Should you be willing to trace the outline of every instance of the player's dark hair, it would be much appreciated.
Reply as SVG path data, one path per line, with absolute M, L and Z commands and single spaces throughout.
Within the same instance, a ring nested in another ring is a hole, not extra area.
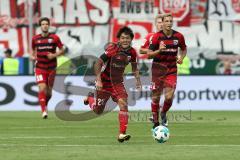
M 117 38 L 119 39 L 122 34 L 123 33 L 130 36 L 132 40 L 134 37 L 134 35 L 132 29 L 126 26 L 125 26 L 121 28 L 120 28 L 117 34 Z
M 41 22 L 43 21 L 47 21 L 50 26 L 50 19 L 46 17 L 43 17 L 39 19 L 39 26 L 41 26 Z
M 8 48 L 3 52 L 6 54 L 12 55 L 10 54 L 12 54 L 12 50 L 9 48 Z

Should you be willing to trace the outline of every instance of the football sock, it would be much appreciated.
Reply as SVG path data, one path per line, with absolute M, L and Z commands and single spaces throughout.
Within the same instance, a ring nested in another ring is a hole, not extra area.
M 163 124 L 167 122 L 166 112 L 161 112 L 162 125 Z
M 153 128 L 153 129 L 160 125 L 160 123 L 158 122 L 156 123 L 154 123 Z
M 119 132 L 123 134 L 125 134 L 127 129 L 128 121 L 128 111 L 126 110 L 120 110 L 119 113 L 119 118 L 118 116 L 119 120 L 119 126 L 120 124 Z
M 165 113 L 169 110 L 172 105 L 172 100 L 165 100 L 164 103 L 163 107 L 161 112 L 164 113 Z
M 44 91 L 40 91 L 38 94 L 38 97 L 42 112 L 46 111 L 46 95 Z
M 153 120 L 154 124 L 159 122 L 159 107 L 160 107 L 158 103 L 151 102 L 153 103 L 151 103 L 151 107 L 153 118 Z

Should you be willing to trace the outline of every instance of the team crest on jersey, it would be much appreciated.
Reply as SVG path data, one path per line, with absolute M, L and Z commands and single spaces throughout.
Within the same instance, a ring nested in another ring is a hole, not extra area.
M 127 56 L 128 61 L 130 61 L 131 60 L 131 56 Z
M 48 39 L 48 43 L 52 43 L 53 39 Z
M 173 44 L 175 45 L 178 45 L 178 40 L 173 40 Z

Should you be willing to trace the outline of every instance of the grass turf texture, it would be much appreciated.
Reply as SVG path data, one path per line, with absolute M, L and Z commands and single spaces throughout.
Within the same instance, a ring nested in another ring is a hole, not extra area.
M 118 131 L 118 123 L 117 112 L 113 112 L 101 117 L 89 121 L 81 122 L 70 122 L 59 120 L 52 111 L 49 115 L 49 119 L 43 121 L 39 112 L 0 112 L 0 159 L 5 160 L 40 160 L 44 159 L 49 160 L 96 160 L 123 160 L 154 160 L 159 159 L 176 160 L 211 160 L 215 159 L 220 160 L 237 160 L 240 156 L 240 112 L 199 112 L 194 111 L 190 112 L 170 112 L 169 116 L 170 122 L 170 137 L 169 141 L 163 144 L 159 144 L 154 141 L 151 135 L 151 123 L 147 121 L 147 117 L 151 114 L 148 112 L 130 112 L 130 119 L 128 131 L 132 136 L 130 141 L 122 144 L 118 143 L 116 139 Z

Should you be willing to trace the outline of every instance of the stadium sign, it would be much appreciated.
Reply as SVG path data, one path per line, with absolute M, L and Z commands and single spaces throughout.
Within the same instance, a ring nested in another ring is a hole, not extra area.
M 178 21 L 182 21 L 187 15 L 190 11 L 190 1 L 188 0 L 160 0 L 159 6 L 161 14 L 162 13 L 167 13 L 171 12 L 174 18 L 174 20 Z
M 222 76 L 178 76 L 178 83 L 175 94 L 172 110 L 240 110 L 240 97 L 239 76 L 230 76 L 226 77 Z M 11 82 L 8 76 L 2 76 L 0 84 L 0 111 L 10 111 L 8 110 L 17 111 L 21 110 L 34 111 L 40 111 L 40 107 L 38 104 L 38 89 L 33 76 L 11 76 Z M 68 100 L 73 102 L 69 108 L 70 111 L 89 111 L 89 107 L 82 103 L 85 96 L 81 94 L 77 94 L 74 92 L 68 92 L 69 90 L 81 87 L 82 89 L 93 89 L 94 87 L 88 85 L 82 76 L 71 76 L 65 80 L 63 85 L 59 85 L 55 82 L 58 88 L 63 88 L 63 91 L 54 90 L 52 99 L 50 100 L 48 110 L 52 111 L 56 110 L 59 103 L 64 100 Z M 135 82 L 134 77 L 127 77 L 127 80 L 132 78 L 132 81 L 125 82 L 125 85 L 129 85 L 128 82 L 134 82 L 128 87 L 126 87 L 128 94 L 129 110 L 150 110 L 151 98 L 151 94 L 150 85 L 143 85 L 142 90 L 140 93 L 133 87 Z M 142 83 L 146 83 L 142 80 L 146 78 L 149 79 L 149 77 L 141 77 Z M 226 81 L 232 82 L 227 84 Z
M 153 19 L 158 12 L 158 8 L 155 2 L 157 0 L 113 0 L 111 4 L 112 9 L 114 18 L 130 20 L 153 20 Z

